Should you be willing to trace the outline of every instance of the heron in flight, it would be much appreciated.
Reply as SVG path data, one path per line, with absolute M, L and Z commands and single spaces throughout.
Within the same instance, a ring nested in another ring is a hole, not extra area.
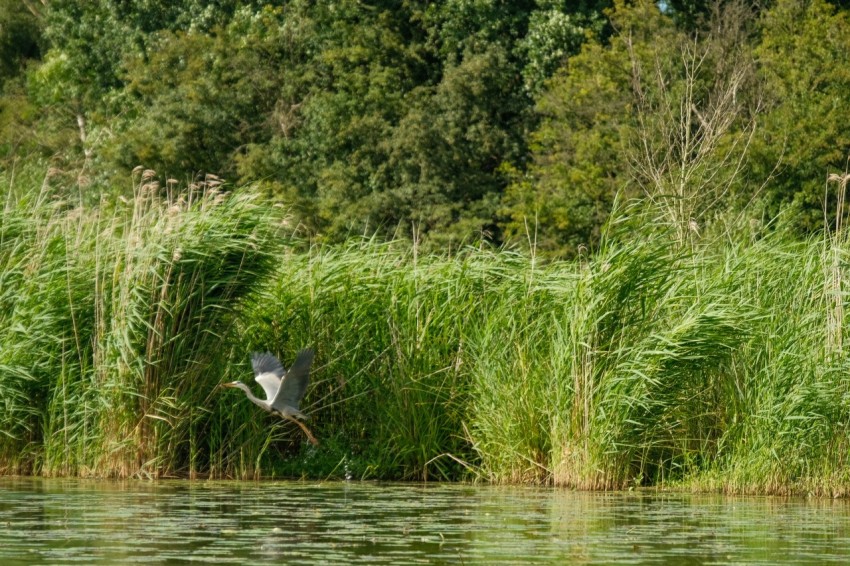
M 304 431 L 312 445 L 318 445 L 318 441 L 307 427 L 297 419 L 308 419 L 298 408 L 308 386 L 310 366 L 314 356 L 312 348 L 299 351 L 292 366 L 286 372 L 279 360 L 270 353 L 252 353 L 252 364 L 256 382 L 260 384 L 266 394 L 266 401 L 255 397 L 248 386 L 240 381 L 221 384 L 224 387 L 237 388 L 244 391 L 249 400 L 266 411 L 277 415 L 298 425 Z

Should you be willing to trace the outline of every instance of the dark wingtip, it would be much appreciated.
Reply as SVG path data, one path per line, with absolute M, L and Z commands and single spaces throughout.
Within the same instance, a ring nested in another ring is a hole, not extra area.
M 313 348 L 308 348 L 301 349 L 301 350 L 297 352 L 296 357 L 294 364 L 302 363 L 308 367 L 311 365 L 313 360 L 315 356 L 315 352 Z

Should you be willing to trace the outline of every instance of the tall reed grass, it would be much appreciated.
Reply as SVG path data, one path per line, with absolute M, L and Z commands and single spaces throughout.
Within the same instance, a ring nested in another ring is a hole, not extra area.
M 212 179 L 177 196 L 169 196 L 147 171 L 141 173 L 134 199 L 89 209 L 54 194 L 46 181 L 39 191 L 10 192 L 4 204 L 0 248 L 2 307 L 0 314 L 0 417 L 2 468 L 8 472 L 118 476 L 196 474 L 202 459 L 204 470 L 217 451 L 232 452 L 214 426 L 232 417 L 211 401 L 226 362 L 239 302 L 272 270 L 278 247 L 278 232 L 283 219 L 277 210 L 259 204 L 253 195 L 225 195 Z
M 850 399 L 845 334 L 847 239 L 842 233 L 798 242 L 778 231 L 756 239 L 747 234 L 684 244 L 674 233 L 632 212 L 612 223 L 600 251 L 571 262 L 538 263 L 532 254 L 472 247 L 449 256 L 421 255 L 412 243 L 361 241 L 335 246 L 309 246 L 290 237 L 286 216 L 246 188 L 227 195 L 214 178 L 192 189 L 161 188 L 143 171 L 133 200 L 88 207 L 58 194 L 47 183 L 30 190 L 10 189 L 3 203 L 0 248 L 0 471 L 51 475 L 251 477 L 275 476 L 479 479 L 496 482 L 534 482 L 600 490 L 663 484 L 732 492 L 845 494 L 850 481 L 847 464 Z M 317 349 L 312 385 L 304 402 L 322 446 L 303 445 L 297 428 L 258 411 L 235 391 L 218 389 L 220 382 L 250 377 L 249 351 L 270 349 L 289 362 L 296 350 L 309 345 Z

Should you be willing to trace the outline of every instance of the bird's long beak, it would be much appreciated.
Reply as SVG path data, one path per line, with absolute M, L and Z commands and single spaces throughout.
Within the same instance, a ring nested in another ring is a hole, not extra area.
M 230 382 L 224 383 L 219 384 L 219 388 L 220 387 L 232 388 L 236 386 L 233 383 Z

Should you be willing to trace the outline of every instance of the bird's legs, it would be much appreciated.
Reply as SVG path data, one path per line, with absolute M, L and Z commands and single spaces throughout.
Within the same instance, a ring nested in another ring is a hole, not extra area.
M 319 443 L 318 441 L 308 428 L 301 422 L 295 418 L 287 415 L 281 415 L 286 419 L 293 422 L 301 428 L 307 436 L 309 441 L 314 445 L 318 445 Z

